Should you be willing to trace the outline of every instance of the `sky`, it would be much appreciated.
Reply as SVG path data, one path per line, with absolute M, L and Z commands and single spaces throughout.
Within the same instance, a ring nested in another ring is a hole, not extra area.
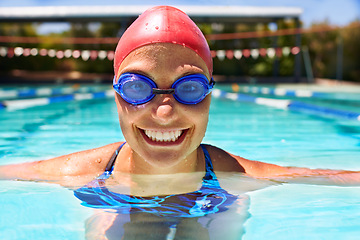
M 19 6 L 77 6 L 86 5 L 90 6 L 99 5 L 170 5 L 174 6 L 189 5 L 218 5 L 255 6 L 276 6 L 299 7 L 304 11 L 301 17 L 305 28 L 311 25 L 311 23 L 318 22 L 327 21 L 331 24 L 339 26 L 343 26 L 357 19 L 360 20 L 360 0 L 251 0 L 199 0 L 150 0 L 152 1 L 138 0 L 127 1 L 121 0 L 108 0 L 104 1 L 94 0 L 18 0 L 0 0 L 0 7 Z M 65 26 L 65 24 L 61 24 L 57 27 Z M 46 29 L 41 30 L 46 32 Z

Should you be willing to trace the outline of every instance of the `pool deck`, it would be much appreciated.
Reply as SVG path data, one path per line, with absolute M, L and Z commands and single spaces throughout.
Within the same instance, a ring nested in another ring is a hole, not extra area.
M 20 84 L 24 85 L 41 84 L 48 84 L 79 83 L 111 83 L 114 76 L 112 72 L 103 74 L 93 73 L 83 73 L 75 71 L 70 72 L 68 71 L 62 71 L 64 72 L 56 71 L 36 72 L 21 70 L 14 70 L 8 73 L 0 73 L 0 84 Z
M 297 84 L 277 84 L 276 87 L 278 88 L 282 88 L 292 90 L 306 89 L 307 90 L 319 92 L 335 92 L 356 93 L 360 93 L 360 83 L 343 81 L 330 79 L 315 79 L 315 83 L 311 84 L 305 84 L 301 83 Z

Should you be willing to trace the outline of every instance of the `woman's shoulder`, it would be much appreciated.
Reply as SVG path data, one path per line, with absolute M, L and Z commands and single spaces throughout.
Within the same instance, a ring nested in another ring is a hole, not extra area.
M 257 161 L 246 159 L 227 152 L 217 147 L 209 145 L 205 145 L 205 146 L 209 153 L 212 160 L 213 165 L 215 171 L 234 172 L 241 172 L 245 173 L 250 176 L 260 178 L 270 178 L 284 176 L 290 176 L 295 174 L 299 175 L 304 174 L 309 174 L 310 169 L 291 167 L 283 167 L 278 165 Z
M 202 144 L 207 150 L 208 151 L 215 171 L 232 172 L 245 172 L 245 170 L 242 166 L 239 161 L 239 159 L 243 159 L 241 157 L 233 155 L 218 147 L 212 145 L 206 144 Z
M 73 153 L 44 161 L 49 163 L 51 165 L 58 166 L 56 167 L 62 166 L 61 169 L 62 175 L 76 175 L 96 173 L 103 171 L 106 167 L 110 159 L 116 150 L 121 144 L 121 142 L 114 143 L 103 146 L 96 148 L 86 150 Z
M 108 162 L 113 154 L 120 145 L 122 143 L 118 142 L 100 147 L 73 153 L 45 160 L 2 166 L 0 166 L 0 179 L 13 179 L 36 180 L 52 180 L 67 176 L 97 175 L 104 171 Z

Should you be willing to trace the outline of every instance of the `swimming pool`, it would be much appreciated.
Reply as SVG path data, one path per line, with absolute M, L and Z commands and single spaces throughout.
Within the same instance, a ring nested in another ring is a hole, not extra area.
M 245 158 L 283 165 L 300 166 L 304 167 L 360 170 L 360 121 L 298 111 L 286 110 L 252 103 L 213 98 L 208 129 L 204 142 L 216 145 Z M 357 239 L 360 233 L 360 187 L 343 187 L 314 185 L 310 184 L 285 184 L 271 186 L 260 190 L 248 192 L 249 204 L 247 211 L 249 215 L 245 222 L 239 222 L 239 231 L 244 231 L 243 239 Z M 117 119 L 116 107 L 113 98 L 52 103 L 48 105 L 16 110 L 0 109 L 0 164 L 13 163 L 43 159 L 103 145 L 123 139 Z M 1 189 L 0 208 L 0 239 L 84 239 L 85 221 L 93 215 L 92 209 L 81 206 L 79 201 L 73 195 L 73 191 L 53 184 L 9 181 L 0 181 Z M 355 104 L 344 105 L 345 110 L 357 111 L 356 100 L 352 99 Z M 238 176 L 233 176 L 229 179 L 238 184 L 244 181 Z M 344 107 L 340 104 L 328 101 L 325 106 Z M 221 89 L 230 90 L 230 86 L 220 86 Z M 317 100 L 307 99 L 311 103 L 318 103 Z M 340 94 L 334 93 L 334 98 Z

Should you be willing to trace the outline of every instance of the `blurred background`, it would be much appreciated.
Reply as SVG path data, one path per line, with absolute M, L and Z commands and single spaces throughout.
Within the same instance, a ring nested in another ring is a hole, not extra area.
M 0 84 L 7 84 L 40 81 L 47 82 L 86 81 L 111 82 L 113 74 L 112 63 L 116 43 L 124 31 L 139 14 L 149 6 L 163 4 L 176 6 L 188 13 L 205 34 L 213 54 L 214 66 L 214 74 L 219 82 L 260 83 L 312 83 L 333 80 L 356 83 L 360 81 L 360 0 L 308 0 L 298 1 L 278 0 L 268 1 L 264 0 L 244 1 L 229 0 L 225 1 L 192 1 L 188 0 L 154 1 L 131 1 L 130 6 L 128 1 L 72 1 L 24 0 L 22 1 L 0 1 Z

